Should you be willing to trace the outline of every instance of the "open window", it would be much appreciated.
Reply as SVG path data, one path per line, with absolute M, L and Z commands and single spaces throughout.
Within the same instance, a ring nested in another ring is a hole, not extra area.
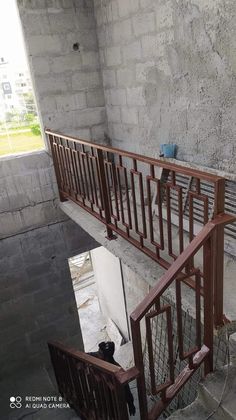
M 17 7 L 16 0 L 0 1 L 0 157 L 9 154 L 15 154 L 37 150 L 44 149 L 44 142 L 41 133 L 39 118 L 34 96 L 33 88 L 29 70 L 27 60 L 21 26 Z

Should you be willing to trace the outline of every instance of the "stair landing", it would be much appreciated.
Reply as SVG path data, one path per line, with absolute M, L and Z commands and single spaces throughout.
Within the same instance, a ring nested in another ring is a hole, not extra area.
M 208 418 L 212 420 L 236 420 L 236 366 L 228 365 L 207 376 L 207 378 L 199 384 L 198 398 L 190 405 L 183 410 L 179 410 L 169 417 L 170 419 L 177 420 L 191 419 L 192 420 L 207 420 Z

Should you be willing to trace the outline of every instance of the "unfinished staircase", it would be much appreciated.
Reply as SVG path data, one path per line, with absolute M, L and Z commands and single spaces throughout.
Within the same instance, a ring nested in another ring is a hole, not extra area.
M 198 394 L 198 398 L 193 403 L 183 410 L 179 410 L 169 417 L 169 419 L 178 420 L 190 419 L 193 420 L 206 420 L 210 419 L 215 420 L 236 420 L 236 367 L 231 365 L 222 368 L 213 373 L 208 375 L 206 379 L 199 383 Z
M 223 298 L 224 227 L 235 222 L 235 214 L 225 214 L 225 178 L 220 176 L 164 161 L 154 159 L 106 146 L 96 144 L 46 130 L 51 147 L 61 201 L 69 201 L 74 203 L 105 226 L 108 240 L 111 241 L 117 238 L 117 234 L 152 259 L 166 271 L 156 282 L 154 286 L 130 316 L 134 357 L 134 368 L 127 371 L 114 372 L 106 365 L 106 386 L 114 379 L 114 399 L 122 390 L 122 384 L 137 378 L 137 385 L 141 420 L 157 420 L 203 366 L 205 376 L 214 371 L 214 328 L 224 325 Z M 84 372 L 95 381 L 95 389 L 99 389 L 99 381 L 103 381 L 101 371 L 103 367 L 81 355 L 72 354 L 56 344 L 53 348 L 56 364 L 63 366 L 63 360 L 67 357 L 70 363 L 80 363 Z M 98 398 L 90 400 L 93 388 L 87 390 L 87 403 L 81 409 L 79 399 L 73 390 L 78 380 L 78 374 L 71 370 L 70 377 L 60 377 L 60 382 L 65 398 L 73 400 L 73 404 L 78 404 L 78 410 L 91 410 L 91 400 L 94 405 L 94 416 Z M 160 378 L 156 343 L 160 340 L 160 334 L 155 335 L 153 332 L 160 319 L 165 333 L 165 364 L 164 373 Z M 195 335 L 190 341 L 183 314 L 185 310 L 183 300 L 192 293 L 190 305 L 195 324 L 194 329 Z M 115 405 L 117 412 L 114 418 L 118 420 L 127 418 L 127 411 L 123 397 L 123 406 Z M 147 397 L 148 392 L 153 396 L 153 404 L 150 408 Z M 174 243 L 173 236 L 177 229 L 178 240 Z M 147 365 L 144 361 L 144 348 L 146 347 Z M 99 373 L 93 374 L 92 366 Z M 104 419 L 110 419 L 109 415 L 104 414 Z M 199 399 L 195 404 L 201 404 Z
M 199 383 L 198 390 L 198 397 L 194 402 L 184 409 L 177 411 L 168 418 L 175 420 L 182 420 L 186 419 L 197 420 L 236 420 L 236 332 L 229 337 L 229 345 L 230 363 L 210 374 L 203 380 Z

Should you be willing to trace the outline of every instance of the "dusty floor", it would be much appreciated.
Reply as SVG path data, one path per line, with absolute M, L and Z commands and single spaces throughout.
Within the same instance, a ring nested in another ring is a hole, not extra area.
M 99 342 L 111 340 L 106 330 L 107 321 L 101 312 L 98 297 L 97 298 L 96 284 L 94 283 L 80 289 L 75 290 L 75 295 L 79 314 L 81 327 L 84 343 L 85 351 L 88 352 L 97 350 Z M 133 358 L 133 352 L 132 343 L 129 342 L 119 347 L 116 347 L 114 358 L 124 369 L 128 369 L 134 365 Z M 136 408 L 136 415 L 131 419 L 140 420 L 140 416 L 138 406 L 138 398 L 136 380 L 129 384 L 133 394 Z
M 79 315 L 83 338 L 84 343 L 85 351 L 86 352 L 96 351 L 98 347 L 98 343 L 102 341 L 109 341 L 110 339 L 107 333 L 106 328 L 106 321 L 101 311 L 100 310 L 98 298 L 96 292 L 96 285 L 95 283 L 81 289 L 77 289 L 75 292 L 76 301 L 78 309 Z

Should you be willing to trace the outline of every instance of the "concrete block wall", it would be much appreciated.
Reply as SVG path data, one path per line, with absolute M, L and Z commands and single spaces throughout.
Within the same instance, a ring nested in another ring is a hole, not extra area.
M 236 41 L 235 32 L 236 4 L 234 0 L 229 0 L 225 3 L 220 0 L 180 0 L 94 0 L 95 13 L 108 123 L 108 133 L 115 146 L 148 155 L 158 157 L 160 143 L 177 142 L 179 159 L 229 171 L 235 173 L 236 165 L 234 157 L 236 152 L 235 137 L 236 122 L 234 117 L 236 104 L 235 100 L 236 90 L 235 78 L 236 72 L 235 59 Z
M 82 350 L 83 346 L 78 315 L 67 258 L 97 247 L 97 242 L 73 222 L 58 208 L 58 194 L 55 185 L 55 177 L 51 160 L 46 151 L 41 152 L 1 159 L 0 172 L 0 323 L 0 376 L 9 375 L 25 365 L 45 365 L 49 364 L 47 345 L 48 340 L 56 339 Z
M 92 0 L 49 0 L 45 1 L 29 0 L 18 0 L 19 13 L 22 24 L 35 91 L 43 126 L 52 129 L 89 140 L 104 141 L 104 136 L 106 121 L 104 103 L 104 93 L 102 88 L 96 29 Z
M 66 220 L 67 218 L 59 209 L 58 191 L 54 172 L 53 163 L 50 157 L 45 151 L 33 153 L 29 155 L 20 155 L 16 157 L 9 157 L 1 158 L 0 173 L 0 214 L 1 218 L 0 233 L 0 239 L 23 232 Z
M 78 314 L 75 301 L 67 258 L 93 246 L 93 240 L 88 238 L 86 234 L 81 234 L 81 230 L 71 220 L 38 229 L 0 240 L 0 269 L 1 273 L 0 290 L 0 324 L 1 328 L 0 337 L 0 356 L 1 360 L 0 375 L 11 374 L 21 367 L 34 364 L 38 366 L 49 365 L 47 345 L 47 340 L 57 340 L 83 351 L 83 345 Z

